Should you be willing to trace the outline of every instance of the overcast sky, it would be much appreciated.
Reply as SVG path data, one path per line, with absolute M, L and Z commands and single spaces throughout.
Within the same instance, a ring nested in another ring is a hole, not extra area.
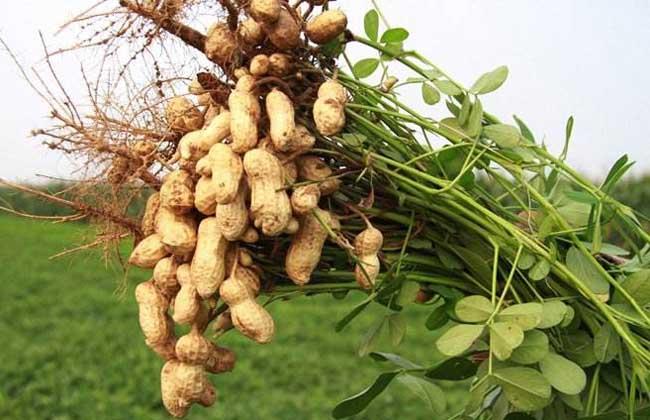
M 570 163 L 593 176 L 602 175 L 621 154 L 627 153 L 637 162 L 636 173 L 650 171 L 650 150 L 647 130 L 650 112 L 650 2 L 646 0 L 613 1 L 609 0 L 378 0 L 391 25 L 405 27 L 412 33 L 406 46 L 417 50 L 445 69 L 457 80 L 469 86 L 482 73 L 505 63 L 510 69 L 509 79 L 501 89 L 485 98 L 484 107 L 505 120 L 515 113 L 526 121 L 538 138 L 543 138 L 553 152 L 561 150 L 566 119 L 573 114 L 575 118 L 574 135 L 569 155 Z M 3 51 L 0 55 L 0 87 L 3 98 L 0 107 L 0 122 L 3 130 L 0 160 L 0 177 L 15 180 L 34 180 L 37 173 L 67 178 L 73 166 L 57 153 L 50 151 L 28 136 L 30 129 L 47 125 L 47 108 L 27 86 L 7 55 Z M 92 4 L 96 0 L 22 0 L 4 8 L 0 20 L 0 34 L 26 66 L 33 65 L 42 54 L 37 30 L 42 30 L 46 38 L 51 38 L 59 25 L 69 17 Z M 339 0 L 336 4 L 348 13 L 351 29 L 362 31 L 363 14 L 371 6 L 367 0 Z M 71 58 L 59 64 L 59 71 L 78 76 L 79 63 Z M 352 51 L 354 58 L 363 58 L 364 50 L 355 47 Z

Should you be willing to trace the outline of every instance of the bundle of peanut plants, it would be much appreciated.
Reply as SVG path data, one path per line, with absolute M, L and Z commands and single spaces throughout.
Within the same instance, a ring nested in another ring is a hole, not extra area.
M 385 369 L 372 385 L 332 408 L 335 419 L 359 414 L 394 380 L 400 380 L 439 413 L 451 411 L 457 419 L 640 418 L 647 402 L 650 359 L 650 239 L 634 210 L 611 198 L 610 193 L 632 164 L 625 156 L 617 161 L 601 185 L 594 185 L 565 163 L 566 148 L 560 156 L 553 156 L 519 118 L 504 122 L 483 108 L 482 99 L 505 83 L 509 70 L 504 66 L 485 73 L 467 88 L 408 46 L 408 30 L 390 27 L 378 9 L 369 10 L 359 31 L 349 28 L 345 13 L 326 0 L 212 0 L 104 0 L 65 24 L 79 31 L 79 41 L 71 47 L 45 52 L 51 83 L 38 73 L 25 75 L 52 108 L 53 127 L 34 132 L 48 145 L 77 161 L 84 180 L 70 185 L 78 200 L 31 191 L 75 210 L 63 220 L 89 219 L 98 226 L 98 238 L 79 249 L 103 246 L 111 256 L 126 237 L 134 238 L 128 264 L 152 270 L 151 279 L 135 287 L 145 345 L 162 359 L 161 389 L 163 405 L 175 417 L 185 416 L 195 402 L 208 407 L 216 402 L 217 374 L 235 369 L 236 352 L 217 345 L 223 334 L 239 333 L 262 345 L 274 337 L 273 305 L 290 304 L 293 298 L 326 293 L 341 299 L 354 292 L 367 295 L 335 327 L 340 332 L 371 304 L 384 306 L 385 316 L 366 336 L 360 354 Z M 428 305 L 430 315 L 421 321 L 432 333 L 432 359 L 412 361 L 373 347 L 385 325 L 393 342 L 399 345 L 408 329 L 402 311 L 410 305 Z M 71 98 L 58 79 L 50 58 L 78 50 L 102 51 L 92 71 L 81 68 L 89 100 Z M 470 394 L 466 407 L 448 407 L 438 381 L 462 381 Z M 352 64 L 345 49 L 354 44 L 365 46 L 369 57 Z M 403 89 L 420 89 L 422 104 L 405 103 Z M 134 200 L 147 199 L 143 214 L 133 218 L 127 210 Z M 447 109 L 448 117 L 434 120 L 429 114 Z M 574 121 L 570 118 L 565 131 L 568 146 Z M 606 242 L 612 233 L 625 242 L 616 245 Z

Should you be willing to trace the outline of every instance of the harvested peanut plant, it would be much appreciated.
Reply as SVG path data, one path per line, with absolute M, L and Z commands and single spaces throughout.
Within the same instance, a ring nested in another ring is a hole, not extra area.
M 53 127 L 35 132 L 51 147 L 77 159 L 87 179 L 74 187 L 80 198 L 76 202 L 42 194 L 77 211 L 69 220 L 89 218 L 102 227 L 94 245 L 114 249 L 125 236 L 133 235 L 135 245 L 128 263 L 153 270 L 152 279 L 135 288 L 145 344 L 163 359 L 161 386 L 163 403 L 172 416 L 183 417 L 194 403 L 213 405 L 217 397 L 209 375 L 234 369 L 235 353 L 217 345 L 218 338 L 233 328 L 257 343 L 269 343 L 276 332 L 268 304 L 325 292 L 340 297 L 356 290 L 368 296 L 335 326 L 339 332 L 369 305 L 383 305 L 386 315 L 367 337 L 362 353 L 390 367 L 369 387 L 333 408 L 334 418 L 357 415 L 395 379 L 401 380 L 442 414 L 447 408 L 438 380 L 465 380 L 470 396 L 466 406 L 457 408 L 453 418 L 577 418 L 609 413 L 610 418 L 632 418 L 644 408 L 650 394 L 650 238 L 633 210 L 608 195 L 632 164 L 625 156 L 618 160 L 601 185 L 594 185 L 565 163 L 566 151 L 554 157 L 518 117 L 508 124 L 483 109 L 482 98 L 505 83 L 509 70 L 503 66 L 481 75 L 468 89 L 420 54 L 407 48 L 408 30 L 388 27 L 380 34 L 381 13 L 374 8 L 365 15 L 362 35 L 349 29 L 346 15 L 327 1 L 228 0 L 104 0 L 69 22 L 87 35 L 72 49 L 93 48 L 105 51 L 95 84 L 83 71 L 91 103 L 78 106 L 62 88 L 61 99 L 43 84 L 42 93 L 52 108 Z M 426 328 L 439 331 L 434 344 L 442 358 L 413 362 L 391 353 L 371 352 L 373 339 L 385 322 L 397 344 L 406 332 L 403 308 L 415 304 L 430 306 Z M 349 43 L 364 44 L 373 55 L 352 64 L 344 51 Z M 407 104 L 399 93 L 406 86 L 421 88 L 423 104 Z M 416 111 L 424 106 L 447 108 L 449 117 L 438 120 Z M 126 213 L 131 202 L 148 196 L 144 212 L 138 219 Z M 606 241 L 613 231 L 625 242 L 618 247 Z M 176 338 L 174 324 L 187 325 L 189 333 Z M 401 82 L 393 75 L 396 68 L 413 73 Z M 198 30 L 205 16 L 213 17 L 205 34 Z M 574 123 L 571 117 L 566 128 L 567 146 Z M 117 61 L 118 72 L 104 70 Z M 48 60 L 67 49 L 47 53 Z

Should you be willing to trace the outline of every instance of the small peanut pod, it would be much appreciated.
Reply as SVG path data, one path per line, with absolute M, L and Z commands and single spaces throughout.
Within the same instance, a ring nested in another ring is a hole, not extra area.
M 166 176 L 160 190 L 160 206 L 169 209 L 178 214 L 182 214 L 190 212 L 194 207 L 194 196 L 193 192 L 194 186 L 190 173 L 184 170 L 180 169 L 171 172 Z
M 243 43 L 250 47 L 254 47 L 258 45 L 264 41 L 265 34 L 260 24 L 253 19 L 244 19 L 239 25 L 238 28 L 238 34 Z
M 282 9 L 279 0 L 251 0 L 248 11 L 251 17 L 257 22 L 267 24 L 272 24 L 278 21 Z
M 212 350 L 205 366 L 206 371 L 215 374 L 232 371 L 236 362 L 236 356 L 234 352 L 226 348 L 221 347 L 211 342 Z
M 178 265 L 172 256 L 160 260 L 155 266 L 153 272 L 153 282 L 155 285 L 165 297 L 170 298 L 174 297 L 180 289 L 180 285 L 176 277 L 176 272 Z
M 197 319 L 201 310 L 201 301 L 192 277 L 189 264 L 183 264 L 177 268 L 177 278 L 181 288 L 175 298 L 174 303 L 173 319 L 177 323 L 182 325 L 194 323 Z
M 296 161 L 299 171 L 299 179 L 306 181 L 313 181 L 318 183 L 318 186 L 322 195 L 328 195 L 338 190 L 342 181 L 332 177 L 333 171 L 320 157 L 311 155 L 305 155 L 297 158 Z
M 245 183 L 241 181 L 240 187 L 235 199 L 231 202 L 227 204 L 217 204 L 216 216 L 217 225 L 221 233 L 227 240 L 232 241 L 238 240 L 242 236 L 249 226 L 248 210 L 246 204 L 247 187 Z
M 283 232 L 289 235 L 294 235 L 299 230 L 300 226 L 300 222 L 294 217 L 292 217 Z
M 175 213 L 170 209 L 165 207 L 161 207 L 156 218 L 156 232 L 160 235 L 162 243 L 166 245 L 171 251 L 173 255 L 180 257 L 185 256 L 193 251 L 196 245 L 197 237 L 197 224 L 193 217 L 189 215 L 180 215 Z
M 288 96 L 278 89 L 274 89 L 266 96 L 266 109 L 270 124 L 270 135 L 275 148 L 279 151 L 288 151 L 291 147 L 291 141 L 294 137 L 295 125 L 294 107 Z
M 165 342 L 168 338 L 170 334 L 165 316 L 169 302 L 151 280 L 139 284 L 135 290 L 135 294 L 136 300 L 139 306 L 139 320 L 141 329 L 147 342 L 151 344 L 159 344 Z
M 303 216 L 300 221 L 300 228 L 293 238 L 285 259 L 285 269 L 287 274 L 294 283 L 298 285 L 303 285 L 309 282 L 312 273 L 320 261 L 322 249 L 329 235 L 327 230 L 324 225 L 330 226 L 330 228 L 335 229 L 338 222 L 329 212 L 319 209 L 315 209 L 314 211 Z
M 216 202 L 216 192 L 214 187 L 214 183 L 211 177 L 202 176 L 196 183 L 195 194 L 195 206 L 199 212 L 205 215 L 214 215 L 217 203 Z
M 259 234 L 255 228 L 251 226 L 249 226 L 240 239 L 242 242 L 250 244 L 258 242 L 259 238 Z
M 189 99 L 179 96 L 171 99 L 167 104 L 165 114 L 168 126 L 170 130 L 185 133 L 197 130 L 201 128 L 204 122 L 202 113 L 196 108 Z
M 235 35 L 229 28 L 228 24 L 224 23 L 218 23 L 210 28 L 206 35 L 204 49 L 207 57 L 211 60 L 221 65 L 227 64 L 233 61 L 234 56 L 237 49 L 237 40 Z
M 161 393 L 164 406 L 171 415 L 178 418 L 185 416 L 193 403 L 197 402 L 204 406 L 211 406 L 216 401 L 216 393 L 213 386 L 207 378 L 203 367 L 198 365 L 194 365 L 183 363 L 177 360 L 169 360 L 163 367 L 161 373 Z
M 160 206 L 160 197 L 159 193 L 153 193 L 148 199 L 146 203 L 144 213 L 141 222 L 141 228 L 142 232 L 145 237 L 149 236 L 155 232 L 155 221 L 156 215 Z
M 300 215 L 306 214 L 318 206 L 318 204 L 321 195 L 320 190 L 317 184 L 308 184 L 295 188 L 291 196 L 291 202 L 292 208 L 295 214 Z
M 225 144 L 217 143 L 210 150 L 209 156 L 211 164 L 212 182 L 216 203 L 225 204 L 232 202 L 236 198 L 243 172 L 243 164 L 240 156 L 235 153 L 231 147 Z
M 196 248 L 191 265 L 191 275 L 193 283 L 200 296 L 204 298 L 210 297 L 217 291 L 225 276 L 225 257 L 229 244 L 219 229 L 216 218 L 212 217 L 202 220 L 199 226 L 198 239 Z
M 181 139 L 178 147 L 180 158 L 186 161 L 195 162 L 207 155 L 211 147 L 215 144 L 225 139 L 230 133 L 230 112 L 223 112 L 211 120 L 207 127 L 201 130 L 193 131 L 186 134 Z
M 270 62 L 269 57 L 264 54 L 259 54 L 252 58 L 250 63 L 249 68 L 251 75 L 259 77 L 265 75 L 269 72 Z
M 152 234 L 139 242 L 132 252 L 129 258 L 129 264 L 144 268 L 152 268 L 163 258 L 164 258 L 170 254 L 168 249 L 162 241 L 162 237 L 158 234 Z
M 310 151 L 313 147 L 315 143 L 315 138 L 309 131 L 306 127 L 298 123 L 295 128 L 294 134 L 292 140 L 289 142 L 290 146 L 287 152 L 289 152 L 293 155 L 297 155 L 306 153 Z
M 324 44 L 334 39 L 344 31 L 347 26 L 347 17 L 340 10 L 328 10 L 308 22 L 305 29 L 305 32 L 308 38 L 313 42 L 317 44 Z
M 290 74 L 293 66 L 291 57 L 289 55 L 281 53 L 274 53 L 269 56 L 269 71 L 270 75 L 278 77 L 282 77 L 286 76 Z
M 236 153 L 243 153 L 255 147 L 258 139 L 258 123 L 261 113 L 261 109 L 258 99 L 250 92 L 235 90 L 229 95 L 228 102 L 231 114 L 231 121 L 230 128 L 232 144 L 231 143 L 232 150 Z
M 271 153 L 261 149 L 254 149 L 245 154 L 243 161 L 251 190 L 251 203 L 250 208 L 254 221 L 255 226 L 261 229 L 266 236 L 276 236 L 284 230 L 291 218 L 291 205 L 285 189 L 283 167 L 278 159 Z
M 297 47 L 300 43 L 300 26 L 291 13 L 283 8 L 280 12 L 278 20 L 274 24 L 263 23 L 262 26 L 272 44 L 280 50 L 289 50 Z
M 347 92 L 345 88 L 338 82 L 334 80 L 328 80 L 323 83 L 319 86 L 318 95 L 319 98 L 331 98 L 336 100 L 342 104 L 346 104 L 348 100 Z
M 344 87 L 335 81 L 331 80 L 325 82 L 319 87 L 318 98 L 314 104 L 313 112 L 314 120 L 318 130 L 322 135 L 329 136 L 337 134 L 342 130 L 346 123 L 345 110 L 345 105 L 347 101 L 347 93 Z
M 260 305 L 256 301 L 253 293 L 243 280 L 238 277 L 237 270 L 228 279 L 223 282 L 219 290 L 221 298 L 229 305 L 233 324 L 245 336 L 259 343 L 266 343 L 270 342 L 274 334 L 274 323 L 272 318 L 268 312 Z
M 358 284 L 362 287 L 368 289 L 372 288 L 376 280 L 380 270 L 380 262 L 377 255 L 381 248 L 383 243 L 383 236 L 380 230 L 370 226 L 356 236 L 355 241 L 355 252 L 358 258 L 358 262 L 355 267 L 355 278 Z

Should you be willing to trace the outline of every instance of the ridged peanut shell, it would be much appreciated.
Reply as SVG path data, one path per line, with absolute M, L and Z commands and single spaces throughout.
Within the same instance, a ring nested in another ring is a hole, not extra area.
M 249 4 L 248 13 L 254 20 L 260 23 L 271 24 L 278 21 L 282 9 L 279 0 L 251 0 Z
M 256 146 L 258 138 L 258 123 L 261 113 L 260 105 L 258 100 L 252 93 L 234 90 L 229 96 L 228 101 L 231 114 L 230 130 L 232 143 L 231 144 L 232 150 L 236 153 L 244 153 Z
M 358 257 L 358 262 L 355 267 L 355 279 L 360 286 L 366 289 L 370 289 L 375 283 L 380 270 L 380 262 L 377 254 L 366 254 Z
M 294 137 L 295 126 L 295 113 L 293 105 L 289 97 L 284 93 L 278 89 L 274 89 L 266 96 L 266 110 L 270 123 L 270 135 L 275 148 L 280 151 L 288 151 L 291 147 L 291 142 Z
M 307 184 L 295 188 L 291 196 L 291 202 L 292 208 L 295 214 L 300 215 L 306 214 L 318 206 L 318 204 L 321 195 L 320 190 L 317 184 Z
M 266 35 L 263 30 L 261 25 L 253 19 L 249 18 L 244 20 L 239 24 L 238 29 L 238 34 L 240 38 L 247 46 L 252 47 L 256 46 L 263 42 Z
M 166 318 L 166 312 L 169 305 L 168 301 L 160 291 L 156 287 L 152 281 L 148 281 L 139 284 L 135 290 L 135 295 L 139 308 L 139 323 L 148 345 L 152 345 L 163 344 L 167 342 L 171 334 Z
M 167 174 L 161 186 L 160 193 L 160 206 L 166 208 L 173 210 L 176 214 L 182 214 L 190 212 L 194 206 L 194 184 L 192 180 L 191 175 L 188 171 L 178 169 Z
M 205 215 L 210 216 L 215 214 L 217 202 L 216 201 L 216 192 L 212 178 L 208 176 L 201 176 L 196 184 L 195 191 L 195 206 L 198 211 Z
M 186 364 L 176 360 L 169 360 L 163 367 L 161 373 L 161 393 L 164 406 L 171 415 L 179 418 L 185 416 L 193 403 L 197 402 L 205 406 L 210 406 L 215 402 L 216 396 L 215 390 L 207 378 L 203 366 Z
M 175 350 L 178 358 L 181 362 L 190 364 L 206 366 L 213 350 L 210 342 L 200 334 L 197 328 L 193 327 L 189 333 L 179 338 L 176 344 Z
M 230 241 L 236 241 L 242 236 L 247 229 L 249 224 L 248 211 L 246 204 L 247 187 L 245 183 L 241 181 L 239 190 L 234 200 L 226 204 L 217 204 L 216 217 L 218 229 L 225 238 Z
M 309 155 L 298 156 L 296 160 L 299 171 L 299 179 L 306 181 L 318 181 L 318 186 L 321 192 L 321 195 L 328 195 L 338 190 L 341 182 L 338 178 L 331 178 L 333 174 L 332 169 L 328 166 L 324 160 L 317 156 Z
M 166 106 L 165 112 L 166 120 L 170 130 L 185 133 L 200 129 L 203 125 L 203 115 L 190 100 L 182 96 L 178 96 L 169 100 Z
M 233 324 L 243 335 L 257 342 L 262 344 L 270 342 L 273 337 L 275 328 L 273 320 L 269 313 L 260 305 L 256 301 L 252 292 L 241 279 L 239 279 L 236 273 L 223 282 L 219 290 L 221 298 L 229 305 Z
M 274 53 L 269 56 L 269 71 L 270 75 L 278 77 L 283 77 L 289 75 L 291 72 L 293 67 L 293 63 L 291 58 L 288 54 L 278 53 Z
M 280 50 L 289 50 L 297 47 L 300 43 L 300 27 L 290 12 L 282 8 L 278 20 L 273 24 L 262 24 L 263 28 L 272 44 Z
M 252 58 L 249 67 L 250 74 L 258 77 L 266 75 L 269 71 L 270 65 L 270 61 L 268 56 L 264 54 L 258 54 Z
M 141 222 L 141 229 L 144 236 L 149 236 L 155 232 L 155 220 L 157 212 L 160 206 L 160 196 L 157 192 L 150 195 L 146 203 L 145 208 Z
M 180 288 L 176 275 L 178 264 L 173 257 L 168 257 L 160 260 L 155 266 L 153 272 L 153 281 L 155 285 L 165 297 L 170 298 L 176 295 Z
M 315 209 L 314 211 L 303 216 L 300 220 L 300 228 L 293 238 L 285 259 L 285 269 L 287 274 L 294 283 L 299 285 L 303 285 L 308 283 L 314 270 L 320 261 L 322 250 L 325 242 L 328 237 L 328 232 L 323 224 L 333 226 L 333 217 L 329 212 L 319 209 Z
M 161 207 L 158 212 L 156 219 L 156 231 L 160 236 L 162 241 L 171 251 L 176 256 L 182 257 L 192 252 L 196 246 L 197 238 L 197 223 L 191 215 L 187 215 L 177 214 L 167 207 Z
M 235 35 L 229 28 L 227 23 L 218 23 L 209 29 L 205 41 L 205 53 L 208 58 L 221 65 L 224 65 L 232 62 L 237 49 L 237 40 Z
M 242 160 L 239 155 L 235 153 L 229 145 L 218 143 L 213 146 L 210 150 L 209 156 L 211 165 L 212 181 L 216 202 L 220 204 L 230 203 L 236 198 L 243 172 L 243 165 Z
M 173 319 L 177 323 L 182 325 L 191 324 L 196 320 L 201 309 L 201 303 L 199 295 L 191 278 L 190 270 L 188 264 L 182 264 L 177 271 L 177 278 L 182 287 L 175 298 L 174 303 Z
M 346 29 L 347 25 L 347 16 L 339 10 L 328 10 L 315 17 L 307 23 L 305 30 L 307 37 L 313 42 L 317 44 L 325 44 L 334 39 Z
M 144 268 L 153 268 L 156 264 L 159 261 L 170 254 L 170 252 L 162 241 L 161 235 L 153 234 L 139 242 L 132 252 L 129 258 L 129 264 Z
M 332 136 L 337 134 L 342 130 L 345 125 L 346 121 L 344 106 L 337 99 L 327 97 L 317 99 L 314 104 L 313 111 L 314 121 L 319 132 L 320 133 L 325 136 Z
M 348 96 L 347 91 L 338 81 L 332 80 L 327 80 L 319 86 L 318 94 L 318 98 L 330 98 L 336 100 L 342 104 L 346 104 L 348 100 Z
M 211 217 L 202 220 L 199 226 L 197 245 L 191 265 L 191 270 L 192 280 L 200 296 L 204 298 L 210 297 L 217 291 L 225 276 L 225 256 L 229 246 L 229 242 L 222 234 L 219 228 L 216 218 Z

